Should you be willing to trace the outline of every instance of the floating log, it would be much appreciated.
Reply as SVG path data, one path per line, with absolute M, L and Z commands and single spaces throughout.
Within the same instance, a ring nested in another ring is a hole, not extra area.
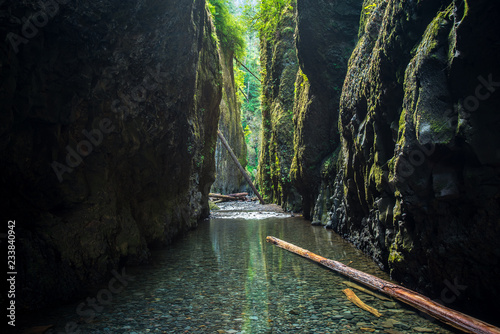
M 378 317 L 380 317 L 382 314 L 376 309 L 367 305 L 359 299 L 351 289 L 347 288 L 343 290 L 344 293 L 350 301 L 354 303 L 354 304 L 362 309 L 367 311 Z
M 381 292 L 424 312 L 437 319 L 443 322 L 467 333 L 500 334 L 500 328 L 491 325 L 480 320 L 446 307 L 414 291 L 355 269 L 349 267 L 339 262 L 322 257 L 309 251 L 269 235 L 266 240 L 271 243 L 279 247 L 309 259 L 352 279 L 357 282 L 366 286 L 376 291 Z
M 261 204 L 265 204 L 265 202 L 256 188 L 245 170 L 241 165 L 238 160 L 236 156 L 227 142 L 220 130 L 218 130 L 218 135 L 224 147 L 226 148 L 234 162 L 248 183 L 256 195 L 259 199 Z
M 375 293 L 356 284 L 352 282 L 347 281 L 343 281 L 342 283 L 350 287 L 358 290 L 372 296 L 385 301 L 390 301 L 390 299 L 383 296 L 379 294 Z

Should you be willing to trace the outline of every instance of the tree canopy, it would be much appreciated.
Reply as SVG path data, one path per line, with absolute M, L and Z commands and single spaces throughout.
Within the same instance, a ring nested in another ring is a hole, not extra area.
M 232 52 L 237 57 L 243 57 L 246 48 L 244 36 L 245 29 L 243 24 L 239 18 L 231 13 L 230 11 L 232 3 L 227 0 L 208 0 L 207 5 L 213 17 L 215 26 L 217 31 L 217 35 L 221 47 L 224 52 Z
M 256 8 L 256 12 L 253 7 L 248 5 L 245 9 L 247 16 L 248 24 L 254 26 L 259 32 L 261 38 L 269 39 L 276 30 L 277 25 L 280 19 L 281 14 L 284 8 L 291 5 L 292 1 L 290 0 L 258 0 Z

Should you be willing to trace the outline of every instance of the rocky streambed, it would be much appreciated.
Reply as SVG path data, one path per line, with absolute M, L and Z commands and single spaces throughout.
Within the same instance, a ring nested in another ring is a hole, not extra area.
M 83 333 L 343 333 L 453 333 L 453 330 L 423 316 L 417 311 L 393 301 L 382 300 L 355 290 L 359 298 L 382 313 L 379 318 L 353 305 L 342 292 L 348 279 L 315 264 L 266 243 L 265 237 L 271 234 L 329 258 L 337 260 L 385 279 L 390 279 L 370 259 L 332 232 L 321 227 L 315 227 L 300 217 L 293 217 L 274 206 L 262 206 L 254 202 L 225 203 L 195 230 L 190 232 L 166 249 L 154 252 L 149 266 L 124 268 L 128 282 L 107 299 L 108 285 L 99 287 L 77 302 L 30 317 L 29 326 L 54 324 L 49 334 L 63 332 L 68 325 Z M 94 307 L 87 302 L 96 299 Z

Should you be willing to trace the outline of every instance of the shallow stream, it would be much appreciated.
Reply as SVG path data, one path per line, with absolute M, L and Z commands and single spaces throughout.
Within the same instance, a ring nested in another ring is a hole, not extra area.
M 228 206 L 229 211 L 218 212 L 213 219 L 202 222 L 198 228 L 178 240 L 168 248 L 154 253 L 151 265 L 137 268 L 126 268 L 126 273 L 135 277 L 119 292 L 112 295 L 112 301 L 90 317 L 88 305 L 77 314 L 78 303 L 50 311 L 36 324 L 52 324 L 57 325 L 46 333 L 69 332 L 64 329 L 69 324 L 81 333 L 292 333 L 455 333 L 456 331 L 422 315 L 417 311 L 393 301 L 384 301 L 353 289 L 359 299 L 383 313 L 380 319 L 348 301 L 342 290 L 348 287 L 342 283 L 348 279 L 303 258 L 266 243 L 266 236 L 271 235 L 292 243 L 328 258 L 334 259 L 384 279 L 390 279 L 370 259 L 334 233 L 321 227 L 314 227 L 301 218 L 278 213 L 246 212 Z M 109 296 L 101 293 L 101 300 Z

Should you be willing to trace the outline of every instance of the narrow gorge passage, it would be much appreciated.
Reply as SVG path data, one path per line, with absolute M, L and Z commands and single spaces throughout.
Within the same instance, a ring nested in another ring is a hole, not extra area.
M 371 328 L 377 331 L 447 333 L 457 332 L 425 317 L 418 311 L 391 300 L 385 301 L 362 293 L 356 292 L 364 301 L 384 313 L 380 319 L 358 308 L 344 297 L 342 290 L 347 288 L 346 278 L 270 246 L 265 241 L 266 235 L 276 235 L 345 262 L 356 268 L 388 279 L 388 275 L 380 270 L 368 257 L 331 231 L 308 224 L 301 218 L 292 218 L 289 213 L 265 212 L 266 208 L 259 205 L 225 204 L 209 221 L 202 222 L 199 227 L 163 250 L 153 252 L 150 264 L 139 268 L 126 268 L 126 275 L 134 278 L 100 310 L 94 310 L 87 302 L 82 308 L 76 303 L 39 315 L 34 323 L 54 324 L 53 333 L 64 332 L 65 325 L 73 323 L 81 333 L 325 333 L 358 333 L 360 328 Z M 108 287 L 104 284 L 89 295 L 96 298 Z
M 136 1 L 0 0 L 0 149 L 2 230 L 0 234 L 7 284 L 0 294 L 7 333 L 360 333 L 456 333 L 451 328 L 394 301 L 384 301 L 356 289 L 361 301 L 383 313 L 380 318 L 355 306 L 343 292 L 346 278 L 265 243 L 268 234 L 305 248 L 421 293 L 446 306 L 500 327 L 500 244 L 500 65 L 500 2 L 493 0 L 146 0 Z M 249 201 L 225 202 L 232 193 Z M 260 206 L 255 200 L 258 191 L 267 206 Z

